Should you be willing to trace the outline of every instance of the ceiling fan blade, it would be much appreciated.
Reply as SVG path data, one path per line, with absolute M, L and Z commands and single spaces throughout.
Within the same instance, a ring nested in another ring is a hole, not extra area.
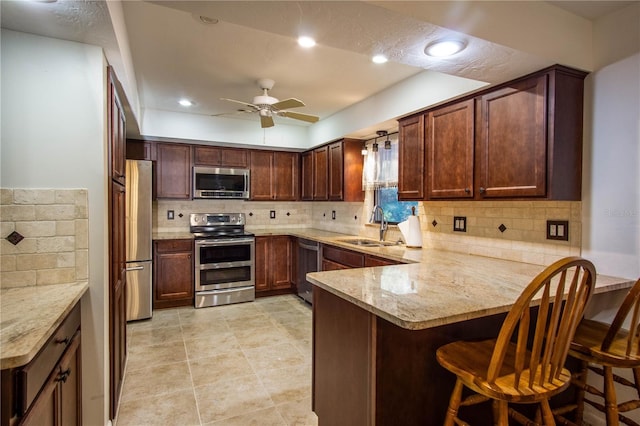
M 271 105 L 271 107 L 278 110 L 282 110 L 291 108 L 304 107 L 305 105 L 303 102 L 295 98 L 290 98 L 275 103 Z
M 241 104 L 255 109 L 255 110 L 259 110 L 260 108 L 256 105 L 242 101 L 226 98 L 219 98 L 222 100 L 228 101 Z
M 301 113 L 285 111 L 279 111 L 278 115 L 298 120 L 306 121 L 307 122 L 314 123 L 318 121 L 319 117 L 313 115 Z
M 261 123 L 261 127 L 264 128 L 272 127 L 274 126 L 274 122 L 272 116 L 270 115 L 262 115 L 261 113 L 260 117 Z

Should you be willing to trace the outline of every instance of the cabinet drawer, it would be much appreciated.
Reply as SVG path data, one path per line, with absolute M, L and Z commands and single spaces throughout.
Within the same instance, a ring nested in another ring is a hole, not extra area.
M 193 240 L 187 239 L 181 240 L 156 240 L 156 252 L 161 253 L 180 252 L 191 251 L 192 249 Z
M 80 305 L 79 302 L 33 360 L 18 372 L 18 411 L 19 415 L 23 415 L 26 409 L 33 401 L 56 365 L 61 356 L 70 344 L 74 335 L 80 326 L 81 316 Z
M 400 264 L 399 262 L 392 260 L 375 256 L 367 255 L 366 259 L 365 260 L 365 266 L 370 267 L 380 266 L 395 265 Z
M 331 261 L 336 262 L 349 267 L 355 268 L 364 267 L 364 254 L 359 253 L 331 246 L 323 246 L 323 258 Z

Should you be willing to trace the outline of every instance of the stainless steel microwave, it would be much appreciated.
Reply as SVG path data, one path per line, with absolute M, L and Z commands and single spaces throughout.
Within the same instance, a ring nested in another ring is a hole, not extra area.
M 249 169 L 229 168 L 193 167 L 193 199 L 249 199 L 250 191 L 250 173 Z

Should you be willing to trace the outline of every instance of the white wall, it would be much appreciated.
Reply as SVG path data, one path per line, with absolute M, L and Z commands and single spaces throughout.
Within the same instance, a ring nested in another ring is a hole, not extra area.
M 7 188 L 84 188 L 88 189 L 89 245 L 89 290 L 82 302 L 83 421 L 85 425 L 103 425 L 107 422 L 108 384 L 108 351 L 105 339 L 108 323 L 105 308 L 108 274 L 106 258 L 108 250 L 106 172 L 106 92 L 105 60 L 100 47 L 35 36 L 3 29 L 1 36 L 1 107 L 0 186 Z
M 585 156 L 583 164 L 583 255 L 593 261 L 600 273 L 637 279 L 640 275 L 640 170 L 638 166 L 640 162 L 640 52 L 632 56 L 605 67 L 591 74 L 586 80 L 586 116 L 588 125 L 585 136 Z

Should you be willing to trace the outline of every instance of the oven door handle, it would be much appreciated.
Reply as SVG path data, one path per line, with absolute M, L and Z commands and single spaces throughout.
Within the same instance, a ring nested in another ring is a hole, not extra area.
M 240 267 L 254 266 L 252 260 L 248 260 L 246 261 L 227 262 L 211 263 L 207 263 L 199 265 L 199 269 L 202 270 L 225 269 Z
M 221 240 L 217 240 L 213 241 L 209 240 L 196 240 L 195 245 L 199 247 L 210 247 L 232 245 L 254 244 L 254 239 L 228 239 Z

